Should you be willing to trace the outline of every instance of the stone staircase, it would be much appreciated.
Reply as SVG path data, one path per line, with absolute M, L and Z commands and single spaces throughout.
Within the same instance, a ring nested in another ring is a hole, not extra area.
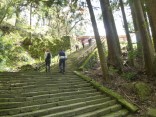
M 130 112 L 124 107 L 115 99 L 105 94 L 100 92 L 96 89 L 88 82 L 84 80 L 72 72 L 76 69 L 76 64 L 75 59 L 86 49 L 74 53 L 70 56 L 68 58 L 66 66 L 66 73 L 64 74 L 58 73 L 58 66 L 52 67 L 52 73 L 36 72 L 4 72 L 0 73 L 0 117 L 58 117 L 122 117 L 126 117 Z
M 99 92 L 91 86 L 91 84 L 78 77 L 78 76 L 71 72 L 67 72 L 67 73 L 63 75 L 56 72 L 50 74 L 34 72 L 35 73 L 0 73 L 0 116 L 7 117 L 37 117 L 41 116 L 50 117 L 117 117 L 124 116 L 124 117 L 128 114 L 128 110 L 124 109 L 121 104 L 120 104 L 114 99 L 106 95 Z

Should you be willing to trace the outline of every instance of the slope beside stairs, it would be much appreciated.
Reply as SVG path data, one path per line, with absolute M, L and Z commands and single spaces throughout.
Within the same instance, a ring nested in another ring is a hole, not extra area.
M 28 72 L 30 73 L 22 72 L 17 72 L 15 73 L 11 72 L 7 73 L 7 72 L 0 73 L 0 116 L 5 117 L 126 117 L 128 114 L 130 112 L 114 99 L 109 96 L 98 91 L 88 82 L 82 79 L 71 71 L 67 71 L 65 74 L 61 74 L 54 70 L 52 73 Z M 67 67 L 70 68 L 70 66 Z

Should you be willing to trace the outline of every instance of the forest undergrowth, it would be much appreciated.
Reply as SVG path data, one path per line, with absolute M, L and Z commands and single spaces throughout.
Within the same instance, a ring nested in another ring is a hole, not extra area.
M 149 76 L 142 70 L 137 69 L 132 67 L 126 66 L 123 67 L 123 73 L 118 73 L 118 70 L 111 67 L 109 69 L 109 81 L 107 82 L 103 81 L 102 74 L 102 72 L 100 68 L 100 63 L 97 63 L 93 68 L 88 70 L 83 73 L 86 75 L 87 75 L 103 85 L 104 86 L 118 93 L 135 105 L 139 108 L 138 112 L 131 116 L 138 117 L 145 117 L 147 116 L 147 112 L 149 108 L 156 108 L 156 82 L 154 81 L 155 77 Z

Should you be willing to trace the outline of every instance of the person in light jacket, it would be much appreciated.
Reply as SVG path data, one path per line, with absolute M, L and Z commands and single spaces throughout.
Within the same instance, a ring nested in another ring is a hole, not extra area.
M 67 57 L 64 51 L 61 49 L 58 54 L 59 62 L 59 69 L 60 71 L 58 72 L 63 73 L 65 72 L 65 62 L 67 59 Z

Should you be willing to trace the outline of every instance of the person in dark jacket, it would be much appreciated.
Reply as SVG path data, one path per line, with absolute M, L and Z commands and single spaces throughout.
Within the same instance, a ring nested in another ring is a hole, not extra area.
M 65 62 L 67 58 L 67 57 L 64 51 L 61 49 L 58 54 L 59 62 L 59 67 L 60 73 L 64 73 L 65 71 Z
M 52 55 L 49 50 L 48 48 L 45 52 L 44 56 L 45 60 L 46 72 L 50 72 L 50 67 Z

